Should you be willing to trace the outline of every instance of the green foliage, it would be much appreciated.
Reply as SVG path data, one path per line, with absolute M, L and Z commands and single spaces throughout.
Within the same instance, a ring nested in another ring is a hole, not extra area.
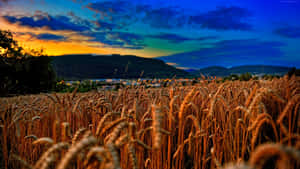
M 247 72 L 247 73 L 242 74 L 239 76 L 239 80 L 242 81 L 250 81 L 248 80 L 252 79 L 252 74 L 251 74 Z
M 232 81 L 239 80 L 239 76 L 235 74 L 231 74 L 230 76 L 224 77 L 222 81 L 224 82 L 225 81 L 231 80 Z
M 233 81 L 237 80 L 244 81 L 248 81 L 252 79 L 256 80 L 259 78 L 255 76 L 254 76 L 250 73 L 246 72 L 248 73 L 239 74 L 241 75 L 232 74 L 229 76 L 223 78 L 222 80 L 223 82 L 226 81 L 230 80 Z
M 118 90 L 120 88 L 125 86 L 122 84 L 113 84 L 113 85 L 106 82 L 93 81 L 91 80 L 80 81 L 66 82 L 63 80 L 56 82 L 56 84 L 54 90 L 55 92 L 59 92 L 63 93 L 68 92 L 73 92 L 77 87 L 77 92 L 86 92 L 94 90 L 102 89 L 104 87 L 108 87 L 114 90 Z
M 250 73 L 244 73 L 239 75 L 233 74 L 231 75 L 223 78 L 222 81 L 222 82 L 230 80 L 233 81 L 237 80 L 244 81 L 254 80 L 258 80 L 259 78 L 258 76 L 254 76 Z M 265 80 L 271 80 L 275 78 L 280 78 L 280 76 L 278 75 L 266 74 L 261 77 L 261 78 Z
M 52 89 L 54 85 L 55 79 L 55 73 L 51 65 L 51 58 L 43 55 L 42 51 L 30 50 L 25 50 L 21 47 L 19 47 L 17 43 L 13 38 L 12 33 L 8 31 L 4 31 L 0 30 L 0 96 L 5 96 L 11 94 L 22 94 L 33 93 L 46 92 Z

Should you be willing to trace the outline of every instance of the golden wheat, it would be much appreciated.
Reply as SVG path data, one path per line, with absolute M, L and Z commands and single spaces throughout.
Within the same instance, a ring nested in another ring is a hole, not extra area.
M 220 83 L 214 78 L 206 78 L 192 87 L 188 82 L 186 86 L 174 79 L 174 84 L 170 87 L 150 88 L 131 86 L 115 91 L 96 91 L 85 93 L 78 93 L 76 89 L 73 93 L 24 96 L 8 98 L 0 98 L 0 139 L 1 143 L 0 154 L 0 166 L 6 169 L 27 168 L 55 168 L 59 169 L 72 168 L 101 168 L 129 169 L 133 168 L 148 169 L 171 169 L 194 168 L 201 169 L 230 168 L 273 168 L 283 168 L 292 169 L 299 168 L 300 128 L 300 102 L 300 79 L 295 77 L 290 78 L 286 77 L 270 81 L 254 80 L 243 82 L 239 81 Z

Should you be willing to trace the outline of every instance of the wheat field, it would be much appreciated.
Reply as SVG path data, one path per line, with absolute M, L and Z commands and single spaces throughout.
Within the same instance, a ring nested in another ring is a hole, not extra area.
M 0 168 L 57 169 L 78 168 L 101 169 L 204 169 L 225 168 L 229 169 L 240 168 L 247 169 L 254 168 L 259 169 L 272 168 L 295 169 L 300 168 L 300 79 L 296 77 L 285 77 L 271 81 L 255 80 L 244 82 L 239 81 L 220 83 L 205 80 L 198 84 L 185 86 L 175 83 L 172 87 L 160 88 L 129 87 L 115 91 L 103 91 L 83 93 L 76 92 L 63 94 L 45 94 L 13 97 L 0 99 L 1 131 Z

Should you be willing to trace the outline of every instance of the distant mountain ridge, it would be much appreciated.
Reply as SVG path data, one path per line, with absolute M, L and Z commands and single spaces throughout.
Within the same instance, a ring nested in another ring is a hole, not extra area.
M 240 74 L 248 72 L 252 74 L 268 74 L 285 75 L 291 68 L 289 67 L 261 65 L 252 65 L 236 66 L 231 68 L 227 68 L 220 66 L 211 66 L 206 68 L 198 69 L 181 70 L 167 64 L 163 61 L 158 59 L 140 57 L 132 55 L 120 55 L 116 54 L 110 55 L 101 55 L 84 54 L 80 55 L 65 55 L 53 57 L 52 64 L 56 72 L 58 77 L 62 77 L 68 79 L 89 79 L 112 78 L 171 78 L 175 76 L 178 77 L 197 77 L 201 74 L 208 76 L 216 76 L 221 77 L 228 76 L 232 74 Z
M 157 59 L 147 58 L 138 57 L 133 55 L 120 55 L 116 54 L 110 55 L 99 55 L 84 54 L 80 55 L 67 55 L 57 56 L 53 57 L 52 64 L 56 72 L 58 77 L 62 77 L 68 79 L 80 79 L 115 78 L 140 78 L 138 77 L 147 78 L 170 78 L 176 75 L 176 77 L 185 77 L 189 75 L 189 73 L 166 64 L 165 62 Z
M 258 65 L 245 65 L 243 66 L 236 66 L 231 68 L 227 68 L 220 66 L 213 66 L 205 68 L 204 68 L 190 72 L 191 74 L 195 75 L 199 75 L 201 74 L 209 76 L 217 76 L 221 77 L 228 76 L 232 74 L 240 74 L 250 72 L 248 73 L 255 74 L 270 74 L 283 75 L 287 73 L 288 71 L 292 69 L 293 68 L 288 67 L 278 66 Z

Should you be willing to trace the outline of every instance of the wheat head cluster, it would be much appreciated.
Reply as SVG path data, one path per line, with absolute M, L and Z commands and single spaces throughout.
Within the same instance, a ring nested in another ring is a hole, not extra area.
M 255 80 L 244 82 L 239 81 L 220 83 L 204 80 L 200 84 L 183 86 L 177 83 L 169 87 L 161 88 L 128 87 L 115 91 L 98 91 L 83 93 L 76 92 L 63 94 L 45 94 L 13 97 L 0 99 L 1 131 L 0 168 L 27 169 L 73 169 L 77 168 L 96 169 L 210 169 L 218 168 L 237 169 L 263 169 L 267 168 L 294 169 L 300 168 L 300 79 L 296 77 L 285 77 L 271 81 Z

